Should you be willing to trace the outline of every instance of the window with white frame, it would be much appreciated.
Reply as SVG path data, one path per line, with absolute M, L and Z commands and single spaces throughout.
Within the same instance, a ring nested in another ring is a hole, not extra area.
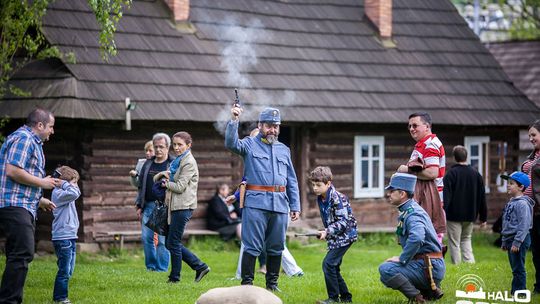
M 354 198 L 380 197 L 384 196 L 384 136 L 355 136 L 354 143 Z
M 479 173 L 483 176 L 486 192 L 489 192 L 489 144 L 490 140 L 489 136 L 466 136 L 464 139 L 464 145 L 468 151 L 467 162 L 473 167 L 477 169 Z

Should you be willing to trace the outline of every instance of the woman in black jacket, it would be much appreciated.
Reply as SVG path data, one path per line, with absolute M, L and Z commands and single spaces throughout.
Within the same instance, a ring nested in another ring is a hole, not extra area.
M 229 205 L 226 204 L 225 199 L 229 194 L 230 190 L 227 184 L 224 183 L 217 186 L 215 195 L 210 200 L 208 204 L 207 215 L 207 223 L 208 229 L 213 230 L 218 232 L 223 240 L 226 241 L 233 239 L 236 235 L 237 239 L 241 239 L 241 212 L 237 204 Z

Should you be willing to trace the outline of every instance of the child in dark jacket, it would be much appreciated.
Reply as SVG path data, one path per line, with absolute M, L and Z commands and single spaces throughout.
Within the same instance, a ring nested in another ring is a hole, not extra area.
M 67 166 L 63 166 L 57 169 L 61 179 L 63 180 L 61 186 L 54 188 L 51 200 L 58 206 L 53 210 L 54 219 L 52 225 L 52 240 L 58 260 L 58 270 L 55 281 L 53 295 L 53 302 L 67 304 L 71 303 L 68 297 L 68 282 L 74 271 L 76 254 L 76 242 L 79 223 L 75 202 L 81 193 L 77 185 L 79 179 L 79 175 L 77 171 Z
M 530 197 L 523 195 L 523 191 L 531 184 L 528 176 L 522 172 L 515 172 L 508 176 L 504 175 L 500 177 L 508 180 L 507 189 L 508 194 L 512 196 L 504 208 L 502 220 L 502 242 L 501 249 L 507 251 L 513 276 L 511 293 L 512 295 L 518 290 L 526 290 L 526 280 L 525 259 L 526 253 L 530 246 L 531 242 L 529 231 L 532 227 L 532 222 L 533 208 L 535 203 Z
M 340 273 L 340 267 L 343 257 L 352 244 L 357 240 L 357 223 L 354 217 L 347 197 L 341 193 L 337 191 L 332 183 L 332 173 L 329 167 L 316 167 L 310 174 L 309 179 L 314 192 L 317 196 L 317 200 L 321 216 L 325 229 L 319 232 L 319 239 L 327 241 L 328 247 L 328 252 L 323 261 L 323 269 L 328 296 L 327 300 L 318 301 L 318 303 L 323 303 L 352 302 L 352 296 L 343 278 Z

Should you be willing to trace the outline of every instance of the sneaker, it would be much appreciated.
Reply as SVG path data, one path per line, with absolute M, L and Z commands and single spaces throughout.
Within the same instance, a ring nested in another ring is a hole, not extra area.
M 336 299 L 329 298 L 325 300 L 320 300 L 316 301 L 316 304 L 326 304 L 339 303 L 339 301 L 340 300 Z
M 180 280 L 170 279 L 168 279 L 167 282 L 169 284 L 174 284 L 179 283 Z
M 204 276 L 210 272 L 210 267 L 206 267 L 206 268 L 199 270 L 196 271 L 195 282 L 197 282 L 201 281 Z
M 292 277 L 301 277 L 305 274 L 304 273 L 303 271 L 300 271 L 296 273 L 291 276 Z
M 72 302 L 68 299 L 66 297 L 66 299 L 58 301 L 54 301 L 54 303 L 65 304 L 72 304 Z

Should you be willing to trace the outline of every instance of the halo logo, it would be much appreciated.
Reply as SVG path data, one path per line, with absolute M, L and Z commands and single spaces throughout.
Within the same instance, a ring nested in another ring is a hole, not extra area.
M 490 301 L 514 302 L 519 303 L 529 303 L 531 300 L 531 294 L 529 290 L 516 290 L 513 296 L 509 291 L 499 291 L 493 292 L 485 291 L 486 289 L 485 284 L 482 278 L 473 274 L 467 274 L 458 279 L 455 295 L 458 298 L 476 299 L 481 301 L 459 300 L 455 304 L 497 304 Z
M 458 289 L 456 289 L 455 296 L 459 298 L 486 299 L 486 293 L 484 292 L 485 284 L 482 278 L 476 275 L 472 274 L 466 274 L 459 279 L 457 283 Z

